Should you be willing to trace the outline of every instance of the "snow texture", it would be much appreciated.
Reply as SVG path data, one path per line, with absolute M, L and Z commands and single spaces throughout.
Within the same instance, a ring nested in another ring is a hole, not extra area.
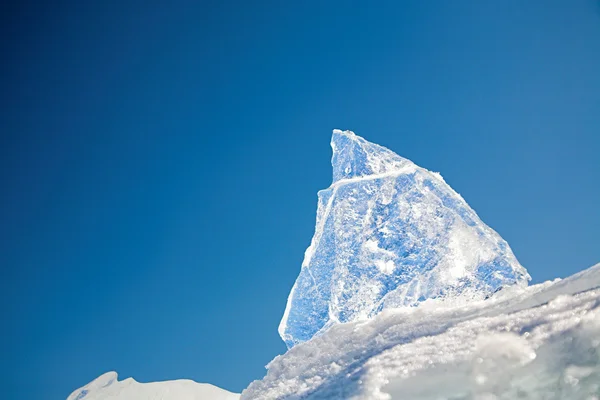
M 238 400 L 241 395 L 232 393 L 208 384 L 197 383 L 190 380 L 181 380 L 147 383 L 139 383 L 131 378 L 126 379 L 122 381 L 117 381 L 117 372 L 109 372 L 102 375 L 83 387 L 74 391 L 66 400 L 173 400 Z
M 481 299 L 505 287 L 514 285 L 525 287 L 530 277 L 516 259 L 507 243 L 493 230 L 481 221 L 460 195 L 447 185 L 440 175 L 425 169 L 383 147 L 369 142 L 349 131 L 334 130 L 331 142 L 332 150 L 333 182 L 329 188 L 319 192 L 315 233 L 305 255 L 300 274 L 289 296 L 285 312 L 278 331 L 289 349 L 338 323 L 366 320 L 386 309 L 417 305 L 427 299 L 460 296 Z
M 322 400 L 326 399 L 377 400 L 509 400 L 518 399 L 541 400 L 600 400 L 600 263 L 594 267 L 566 279 L 528 287 L 514 287 L 497 293 L 486 300 L 468 301 L 464 298 L 429 299 L 417 306 L 386 310 L 370 320 L 335 325 L 327 331 L 275 358 L 268 366 L 267 376 L 263 380 L 254 382 L 242 393 L 241 400 Z

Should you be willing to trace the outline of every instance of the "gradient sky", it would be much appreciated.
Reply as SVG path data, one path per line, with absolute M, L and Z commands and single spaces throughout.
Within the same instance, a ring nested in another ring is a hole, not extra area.
M 139 381 L 188 378 L 238 391 L 264 375 L 267 362 L 286 349 L 276 330 L 314 228 L 316 192 L 331 183 L 329 142 L 332 128 L 349 129 L 441 175 L 510 245 L 535 282 L 571 275 L 600 261 L 600 2 L 593 0 L 414 1 L 384 1 L 368 7 L 365 2 L 129 1 L 73 1 L 2 5 L 2 111 L 0 121 L 0 292 L 2 397 L 8 399 L 64 399 L 75 389 L 110 369 Z

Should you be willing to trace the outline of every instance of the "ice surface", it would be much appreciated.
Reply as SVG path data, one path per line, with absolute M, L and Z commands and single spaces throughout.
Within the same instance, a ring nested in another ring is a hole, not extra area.
M 83 387 L 74 391 L 66 400 L 154 400 L 239 400 L 239 394 L 235 394 L 216 387 L 212 385 L 199 383 L 189 380 L 181 380 L 147 383 L 139 383 L 131 378 L 126 379 L 122 381 L 117 381 L 117 372 L 109 372 L 102 375 Z
M 460 195 L 450 188 L 439 174 L 431 172 L 381 146 L 369 142 L 349 131 L 334 130 L 331 143 L 333 151 L 333 182 L 330 187 L 318 193 L 318 207 L 315 233 L 305 255 L 300 274 L 290 294 L 279 332 L 289 348 L 310 338 L 337 323 L 365 320 L 374 316 L 384 309 L 415 305 L 427 299 L 461 295 L 480 299 L 511 285 L 526 286 L 530 276 L 516 259 L 507 243 L 493 230 L 481 221 Z
M 339 324 L 308 341 L 297 345 L 269 363 L 267 376 L 263 380 L 254 382 L 242 393 L 241 400 L 313 400 L 322 399 L 407 400 L 596 400 L 600 399 L 600 263 L 594 267 L 566 279 L 528 287 L 517 286 L 501 291 L 484 301 L 468 301 L 460 297 L 448 300 L 430 299 L 417 306 L 386 310 L 370 320 Z

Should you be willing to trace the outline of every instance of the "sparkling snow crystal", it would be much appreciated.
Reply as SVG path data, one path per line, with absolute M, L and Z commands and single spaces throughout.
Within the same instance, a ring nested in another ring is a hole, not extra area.
M 516 259 L 507 243 L 493 230 L 482 222 L 461 196 L 448 186 L 439 174 L 428 171 L 385 148 L 369 142 L 349 131 L 334 130 L 331 144 L 333 149 L 333 184 L 318 193 L 318 207 L 315 233 L 307 250 L 300 274 L 290 294 L 279 332 L 288 347 L 307 340 L 333 324 L 370 318 L 384 309 L 415 305 L 427 299 L 461 295 L 483 298 L 508 285 L 526 286 L 530 276 Z

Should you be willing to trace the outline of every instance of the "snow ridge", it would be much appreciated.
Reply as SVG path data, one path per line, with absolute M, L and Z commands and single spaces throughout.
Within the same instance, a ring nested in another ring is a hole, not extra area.
M 168 400 L 238 400 L 241 395 L 232 393 L 209 384 L 197 383 L 190 380 L 177 380 L 160 382 L 144 383 L 139 383 L 131 378 L 126 379 L 122 381 L 117 381 L 117 372 L 109 372 L 102 375 L 83 387 L 75 390 L 66 400 L 147 400 L 155 399 Z
M 373 400 L 406 399 L 425 400 L 444 399 L 509 400 L 520 398 L 535 400 L 596 400 L 600 394 L 600 264 L 567 279 L 526 287 L 514 287 L 497 293 L 487 300 L 471 301 L 463 298 L 443 299 L 429 299 L 418 306 L 386 310 L 370 320 L 338 324 L 308 341 L 297 345 L 269 363 L 267 377 L 253 383 L 242 393 L 241 400 L 315 400 L 334 399 Z

